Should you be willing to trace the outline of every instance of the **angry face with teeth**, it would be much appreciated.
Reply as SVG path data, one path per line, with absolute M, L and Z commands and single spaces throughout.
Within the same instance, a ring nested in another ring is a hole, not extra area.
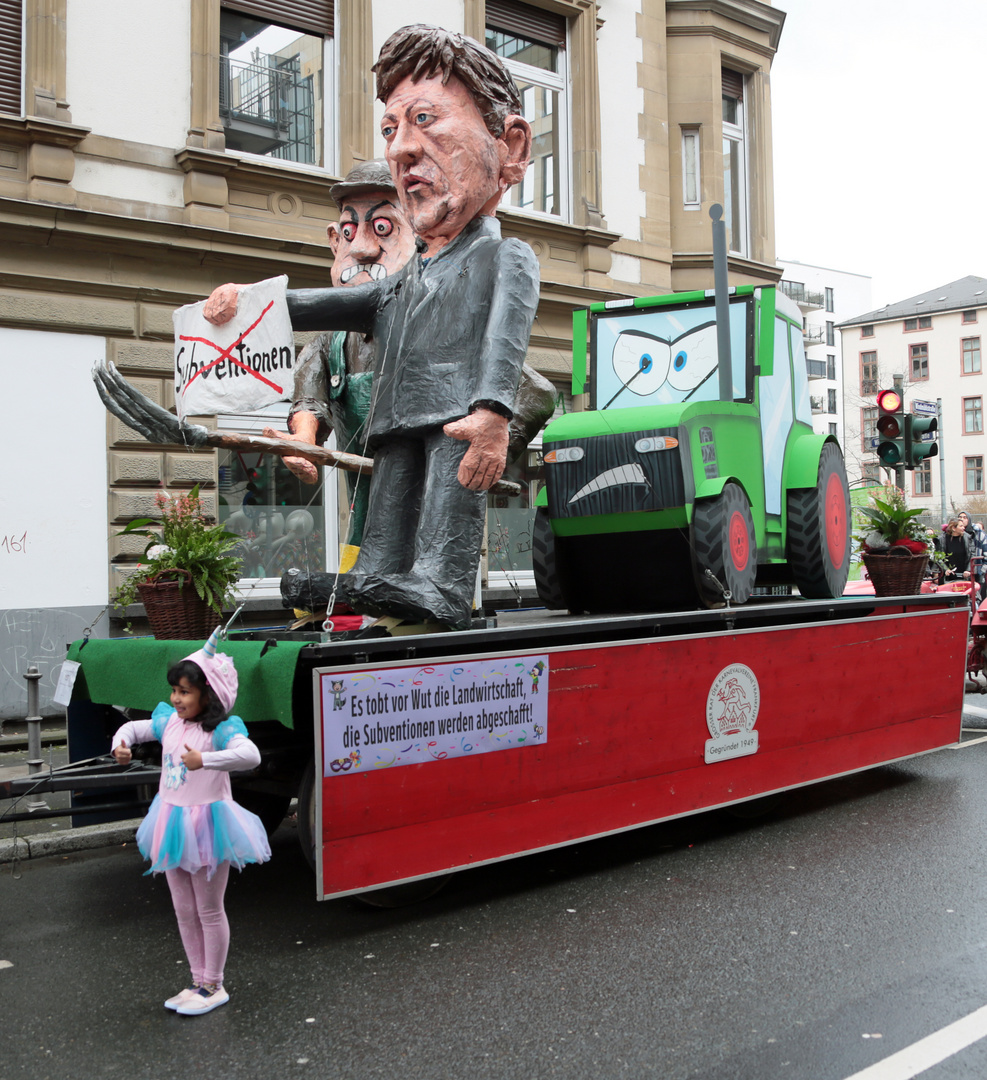
M 341 194 L 339 202 L 341 220 L 328 226 L 329 243 L 334 256 L 331 274 L 332 286 L 349 286 L 379 280 L 397 273 L 409 259 L 414 250 L 414 236 L 402 210 L 395 190 L 391 187 Z

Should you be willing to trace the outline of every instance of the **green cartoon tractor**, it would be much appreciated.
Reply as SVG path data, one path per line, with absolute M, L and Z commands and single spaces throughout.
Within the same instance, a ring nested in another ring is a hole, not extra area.
M 548 425 L 543 438 L 546 484 L 539 497 L 534 540 L 535 579 L 541 599 L 550 607 L 592 612 L 640 611 L 746 602 L 756 585 L 795 584 L 805 598 L 840 597 L 848 577 L 850 544 L 849 497 L 842 453 L 835 438 L 812 432 L 801 313 L 776 287 L 734 287 L 719 316 L 729 333 L 718 335 L 714 293 L 694 292 L 598 304 L 574 314 L 574 394 L 587 390 L 587 336 L 589 340 L 591 411 L 569 413 Z

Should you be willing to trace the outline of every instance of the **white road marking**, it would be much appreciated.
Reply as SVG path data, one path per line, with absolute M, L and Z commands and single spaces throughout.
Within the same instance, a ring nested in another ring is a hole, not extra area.
M 845 1080 L 910 1080 L 957 1053 L 987 1035 L 987 1005 L 980 1009 L 871 1066 L 850 1076 Z
M 987 735 L 976 738 L 966 739 L 959 743 L 951 744 L 944 748 L 956 750 L 964 749 L 970 746 L 979 744 L 987 740 Z M 964 731 L 979 730 L 981 729 L 963 729 Z

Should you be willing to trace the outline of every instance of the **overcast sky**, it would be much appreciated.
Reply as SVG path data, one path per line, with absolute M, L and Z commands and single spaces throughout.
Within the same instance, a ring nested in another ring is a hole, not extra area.
M 787 16 L 772 73 L 776 248 L 778 257 L 871 276 L 873 308 L 899 301 L 971 274 L 987 277 L 987 0 L 772 0 Z

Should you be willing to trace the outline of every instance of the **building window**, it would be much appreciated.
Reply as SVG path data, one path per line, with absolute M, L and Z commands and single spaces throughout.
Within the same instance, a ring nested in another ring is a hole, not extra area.
M 804 303 L 806 299 L 806 289 L 804 283 L 784 280 L 779 283 L 780 290 L 794 302 L 798 304 Z M 803 329 L 807 323 L 803 316 Z
M 965 494 L 983 492 L 983 455 L 965 457 Z
M 872 407 L 866 407 L 861 410 L 862 449 L 866 453 L 873 449 L 871 445 L 872 441 L 878 437 L 877 427 L 876 427 L 878 416 L 878 408 L 874 406 Z
M 828 427 L 829 429 L 829 434 L 835 437 L 838 435 L 838 424 L 834 423 L 829 423 Z
M 862 478 L 877 482 L 881 482 L 880 469 L 880 465 L 876 462 L 864 462 L 861 468 Z
M 861 327 L 861 337 L 865 337 L 865 338 L 874 336 L 874 329 L 873 324 L 869 324 Z
M 904 329 L 906 332 L 921 329 L 927 329 L 931 328 L 932 322 L 931 316 L 923 316 L 921 317 L 904 319 Z
M 980 337 L 962 338 L 963 374 L 981 373 L 981 362 Z
M 825 330 L 826 336 L 826 345 L 832 348 L 835 344 L 835 329 L 833 321 L 827 321 Z
M 977 316 L 977 312 L 976 308 L 971 310 L 966 310 L 962 312 L 962 323 L 975 323 L 978 321 Z
M 502 205 L 569 219 L 568 74 L 566 67 L 566 22 L 563 16 L 508 0 L 486 0 L 486 45 L 505 61 L 518 86 L 522 102 L 522 114 L 533 130 L 531 159 L 523 181 L 505 193 Z
M 827 412 L 832 415 L 837 414 L 837 394 L 835 388 L 829 388 L 827 391 Z
M 235 553 L 242 558 L 241 581 L 270 586 L 276 590 L 281 575 L 292 566 L 310 572 L 335 569 L 335 562 L 327 567 L 327 552 L 333 553 L 337 550 L 335 501 L 332 497 L 333 485 L 314 487 L 302 483 L 287 468 L 280 457 L 220 449 L 218 453 L 218 519 L 225 528 L 243 538 Z M 217 429 L 260 434 L 266 424 L 285 430 L 287 407 L 283 402 L 259 413 L 217 417 Z
M 876 351 L 868 351 L 860 353 L 861 387 L 861 393 L 867 395 L 877 393 L 879 389 L 878 378 L 878 363 Z
M 916 466 L 912 472 L 913 480 L 913 494 L 918 495 L 932 495 L 932 479 L 930 459 L 926 458 L 920 464 Z
M 836 359 L 834 354 L 827 354 L 826 364 L 827 366 L 827 379 L 834 381 L 836 380 Z
M 721 73 L 722 81 L 722 112 L 724 196 L 724 221 L 728 234 L 729 250 L 745 256 L 748 250 L 748 196 L 745 111 L 744 102 L 745 78 L 741 73 L 724 68 Z
M 325 43 L 332 33 L 332 0 L 263 0 L 224 0 L 220 15 L 220 115 L 228 150 L 326 168 L 326 118 L 332 113 L 326 100 Z
M 982 416 L 982 397 L 970 397 L 963 399 L 964 407 L 964 433 L 969 434 L 982 433 L 983 429 Z
M 909 346 L 909 352 L 911 375 L 913 381 L 928 380 L 928 344 L 918 344 Z
M 834 312 L 834 292 L 833 288 L 827 287 L 824 289 L 825 297 L 825 311 L 830 313 Z
M 683 205 L 685 209 L 696 210 L 701 208 L 700 138 L 700 132 L 696 129 L 682 129 L 682 165 Z
M 22 0 L 0 0 L 0 113 L 12 114 L 16 116 L 22 116 L 21 68 L 22 58 Z
M 544 471 L 538 437 L 505 471 L 504 477 L 520 485 L 520 496 L 487 495 L 487 560 L 488 580 L 491 585 L 533 583 L 532 541 L 535 512 L 535 499 L 538 491 L 544 484 Z

